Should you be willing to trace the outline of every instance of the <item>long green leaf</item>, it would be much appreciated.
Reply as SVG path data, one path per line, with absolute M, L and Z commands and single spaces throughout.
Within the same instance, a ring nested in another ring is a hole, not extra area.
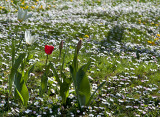
M 14 68 L 17 70 L 20 64 L 24 58 L 26 54 L 27 53 L 21 53 L 17 59 L 15 61 Z
M 29 98 L 29 93 L 24 81 L 24 78 L 22 77 L 22 73 L 21 75 L 18 71 L 17 73 L 14 84 L 15 84 L 15 88 L 19 91 L 17 92 L 16 90 L 16 92 L 18 95 L 22 102 L 24 106 L 28 106 L 27 105 Z M 16 97 L 17 95 L 16 96 L 15 94 L 15 98 L 18 98 Z
M 65 104 L 66 102 L 66 100 L 69 94 L 69 88 L 72 82 L 72 79 L 70 78 L 66 78 L 65 74 L 62 72 L 62 76 L 64 80 L 63 81 L 63 82 L 60 86 L 60 95 L 62 98 L 62 103 Z
M 72 66 L 73 70 L 72 75 L 73 82 L 76 83 L 76 75 L 78 68 L 78 63 L 77 59 L 78 55 L 77 54 L 77 48 L 75 48 L 74 58 L 73 59 Z
M 24 101 L 22 96 L 18 90 L 19 89 L 15 88 L 15 97 L 16 99 L 20 99 L 21 100 L 23 105 L 24 105 Z
M 79 99 L 80 106 L 85 105 L 86 105 L 89 100 L 90 96 L 91 96 L 90 91 L 90 84 L 88 78 L 86 74 L 86 72 L 88 69 L 90 65 L 90 61 L 85 65 L 84 65 L 80 68 L 76 74 L 76 86 L 77 84 L 76 88 L 77 86 L 76 92 L 78 96 L 78 101 Z
M 43 96 L 43 95 L 47 89 L 48 75 L 49 69 L 51 65 L 51 63 L 49 63 L 46 68 L 45 72 L 42 76 L 41 78 L 41 82 L 40 93 L 39 93 L 42 98 Z
M 65 51 L 65 55 L 64 53 L 62 64 L 60 73 L 62 73 L 63 67 L 64 67 L 65 57 L 67 52 L 67 48 Z
M 77 52 L 77 48 L 75 48 L 74 58 L 73 61 L 72 66 L 74 69 L 76 73 L 78 68 L 78 63 L 77 59 L 78 55 Z
M 80 105 L 80 109 L 82 105 L 86 105 L 86 97 L 85 93 L 84 93 L 80 91 L 78 93 L 78 101 Z
M 70 84 L 69 84 L 65 82 L 63 82 L 63 83 L 60 87 L 60 95 L 62 98 L 62 103 L 65 104 L 66 102 L 66 100 L 69 94 L 69 90 Z
M 31 65 L 25 73 L 24 78 L 24 82 L 27 82 L 27 80 L 29 76 L 29 74 L 33 71 L 34 67 L 34 65 L 32 65 L 32 67 Z
M 51 69 L 53 70 L 56 80 L 60 86 L 62 83 L 55 68 L 54 67 L 54 66 L 51 62 Z
M 22 83 L 21 91 L 20 92 L 24 100 L 24 105 L 27 106 L 29 98 L 29 94 L 28 89 L 24 81 Z
M 90 92 L 90 86 L 88 78 L 85 74 L 83 77 L 83 78 L 79 84 L 79 87 L 77 87 L 78 97 L 78 101 L 79 99 L 80 106 L 85 105 L 86 105 L 91 95 Z M 82 96 L 78 93 L 80 92 L 83 92 L 83 94 L 85 97 L 85 101 L 84 103 L 84 98 L 79 98 Z
M 15 41 L 16 40 L 12 39 L 12 66 L 13 68 L 15 57 Z
M 24 76 L 24 72 L 25 64 L 24 60 L 25 62 L 25 58 L 22 63 L 21 61 L 21 66 L 22 76 Z
M 11 94 L 12 85 L 13 81 L 14 81 L 15 75 L 19 67 L 25 56 L 25 53 L 21 53 L 17 59 L 16 59 L 14 64 L 11 69 L 11 72 L 9 76 L 9 90 Z
M 75 71 L 73 66 L 71 65 L 69 65 L 70 71 L 70 75 L 72 79 L 75 90 L 76 91 L 77 91 L 76 88 L 77 90 L 76 79 L 76 71 Z
M 105 81 L 101 83 L 98 88 L 94 91 L 89 100 L 87 103 L 87 107 L 89 105 L 96 92 L 101 89 L 106 82 L 107 81 Z
M 76 75 L 76 84 L 78 88 L 79 86 L 81 82 L 81 81 L 89 68 L 91 61 L 89 60 L 87 64 L 83 65 L 78 71 Z
M 75 51 L 73 60 L 72 65 L 69 66 L 70 70 L 70 74 L 72 78 L 75 89 L 76 90 L 77 89 L 76 80 L 76 75 L 78 67 L 78 63 L 77 59 L 78 55 L 77 52 L 77 48 L 75 48 Z

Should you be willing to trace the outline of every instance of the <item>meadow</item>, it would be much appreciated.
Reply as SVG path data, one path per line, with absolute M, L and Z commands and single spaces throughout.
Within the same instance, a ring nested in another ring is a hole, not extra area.
M 156 0 L 53 0 L 4 0 L 0 2 L 0 117 L 20 116 L 55 117 L 59 116 L 66 117 L 145 117 L 156 117 L 160 116 L 160 1 Z

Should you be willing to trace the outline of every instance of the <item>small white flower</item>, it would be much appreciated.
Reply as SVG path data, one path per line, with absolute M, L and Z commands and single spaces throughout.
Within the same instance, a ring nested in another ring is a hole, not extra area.
M 25 31 L 25 39 L 26 43 L 30 45 L 33 44 L 38 37 L 38 35 L 31 36 L 30 31 L 26 30 L 28 31 Z
M 23 9 L 19 7 L 18 14 L 18 21 L 20 22 L 24 21 L 32 16 L 32 14 L 27 15 L 27 10 L 23 10 Z

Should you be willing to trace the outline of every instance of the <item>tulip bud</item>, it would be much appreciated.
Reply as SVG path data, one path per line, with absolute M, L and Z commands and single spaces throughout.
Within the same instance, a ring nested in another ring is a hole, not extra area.
M 60 52 L 62 50 L 63 46 L 63 41 L 62 39 L 59 46 Z
M 61 58 L 61 51 L 63 47 L 63 41 L 62 39 L 59 46 L 60 52 L 59 58 L 60 56 Z
M 77 55 L 78 53 L 81 48 L 82 44 L 82 40 L 79 40 L 78 44 L 77 45 Z

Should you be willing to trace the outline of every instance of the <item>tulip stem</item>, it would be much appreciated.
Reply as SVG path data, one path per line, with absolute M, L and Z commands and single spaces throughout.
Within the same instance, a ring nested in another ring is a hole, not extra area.
M 17 53 L 18 50 L 21 44 L 22 40 L 23 39 L 21 39 L 17 48 L 15 53 Z
M 59 59 L 60 61 L 61 55 L 61 51 L 60 49 Z
M 46 68 L 47 68 L 48 56 L 47 54 L 46 63 Z
M 15 54 L 16 54 L 20 46 L 23 39 L 24 38 L 21 38 L 18 46 L 15 52 Z M 18 36 L 17 35 L 18 31 L 18 27 L 16 27 L 16 39 Z M 21 22 L 20 25 L 18 26 L 21 26 Z

